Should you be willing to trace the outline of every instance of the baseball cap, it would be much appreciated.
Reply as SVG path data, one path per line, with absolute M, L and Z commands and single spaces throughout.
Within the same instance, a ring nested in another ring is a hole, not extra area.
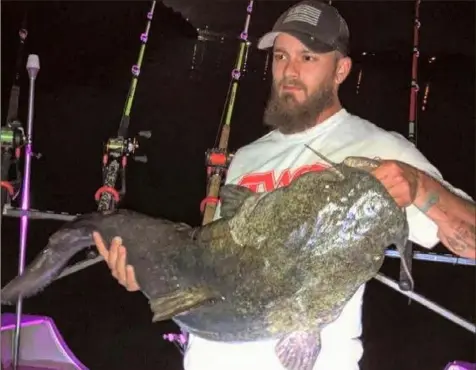
M 257 47 L 260 49 L 267 49 L 273 47 L 276 37 L 281 33 L 287 33 L 297 38 L 304 44 L 313 51 L 318 53 L 322 52 L 339 51 L 345 55 L 349 53 L 349 31 L 347 23 L 334 7 L 317 0 L 304 0 L 291 7 L 278 18 L 271 31 L 262 36 L 258 42 Z

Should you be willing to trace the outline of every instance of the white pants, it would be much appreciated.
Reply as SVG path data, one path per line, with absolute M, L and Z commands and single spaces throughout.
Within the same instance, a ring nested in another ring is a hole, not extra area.
M 187 349 L 184 358 L 184 370 L 269 370 L 285 370 L 275 354 L 275 348 L 276 340 L 241 343 L 232 343 L 214 342 L 190 335 Z M 359 370 L 359 362 L 363 354 L 363 346 L 359 338 L 362 332 L 362 304 L 365 285 L 362 285 L 346 305 L 338 319 L 321 330 L 322 347 L 313 370 Z
M 285 370 L 279 361 L 274 351 L 275 341 L 271 341 L 235 344 L 212 342 L 196 337 L 191 337 L 189 343 L 184 359 L 184 370 L 252 370 L 256 369 L 263 370 Z M 356 339 L 343 344 L 332 344 L 327 341 L 327 348 L 322 347 L 321 352 L 313 370 L 359 370 L 358 363 L 363 353 L 361 341 Z

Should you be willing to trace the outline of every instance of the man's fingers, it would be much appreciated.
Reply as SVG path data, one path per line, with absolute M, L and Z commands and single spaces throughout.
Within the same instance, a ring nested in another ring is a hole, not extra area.
M 100 255 L 107 261 L 109 253 L 103 240 L 99 233 L 95 232 L 93 234 L 93 238 L 96 245 L 96 247 Z
M 124 247 L 121 245 L 118 249 L 118 254 L 117 259 L 115 264 L 115 268 L 119 282 L 123 285 L 126 285 L 126 251 Z
M 122 244 L 122 239 L 119 237 L 115 237 L 112 241 L 109 251 L 99 233 L 95 232 L 94 231 L 93 236 L 98 251 L 107 263 L 111 271 L 112 275 L 121 285 L 125 286 L 128 291 L 136 291 L 140 289 L 135 279 L 135 275 L 133 267 L 129 265 L 126 265 L 126 250 Z
M 389 194 L 393 197 L 396 203 L 401 207 L 406 207 L 410 205 L 411 204 L 411 200 L 408 195 L 408 193 L 404 188 L 400 187 L 395 187 L 389 190 Z
M 95 232 L 93 234 L 93 238 L 99 253 L 104 258 L 110 269 L 113 277 L 118 280 L 121 285 L 125 286 L 128 291 L 136 291 L 140 289 L 135 279 L 135 275 L 133 267 L 129 265 L 126 265 L 126 250 L 122 244 L 122 239 L 119 237 L 115 237 L 112 241 L 109 251 L 99 233 Z
M 109 268 L 115 272 L 116 268 L 116 263 L 118 256 L 118 249 L 122 242 L 123 241 L 119 238 L 117 237 L 113 239 L 109 252 L 108 260 L 107 260 Z
M 379 167 L 372 172 L 375 177 L 379 180 L 383 182 L 384 181 L 390 179 L 389 173 L 383 168 Z
M 127 265 L 126 268 L 126 287 L 128 291 L 135 291 L 139 290 L 139 287 L 135 279 L 135 275 L 133 267 L 131 265 Z

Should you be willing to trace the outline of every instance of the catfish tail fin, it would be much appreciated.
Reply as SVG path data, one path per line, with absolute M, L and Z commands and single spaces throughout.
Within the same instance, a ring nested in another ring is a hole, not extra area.
M 93 235 L 93 228 L 86 226 L 72 229 L 71 226 L 60 230 L 51 236 L 48 244 L 40 253 L 25 269 L 23 273 L 12 280 L 0 291 L 1 303 L 5 305 L 11 305 L 15 303 L 19 297 L 26 298 L 37 294 L 52 283 L 73 256 L 81 250 L 94 244 Z

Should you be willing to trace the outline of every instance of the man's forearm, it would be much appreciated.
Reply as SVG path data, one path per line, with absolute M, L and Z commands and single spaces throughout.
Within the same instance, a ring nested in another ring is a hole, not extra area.
M 452 193 L 437 181 L 425 174 L 421 174 L 419 188 L 414 204 L 419 209 L 423 212 L 437 224 L 438 228 L 438 236 L 443 244 L 450 250 L 457 255 L 463 257 L 476 259 L 476 209 L 475 204 Z

